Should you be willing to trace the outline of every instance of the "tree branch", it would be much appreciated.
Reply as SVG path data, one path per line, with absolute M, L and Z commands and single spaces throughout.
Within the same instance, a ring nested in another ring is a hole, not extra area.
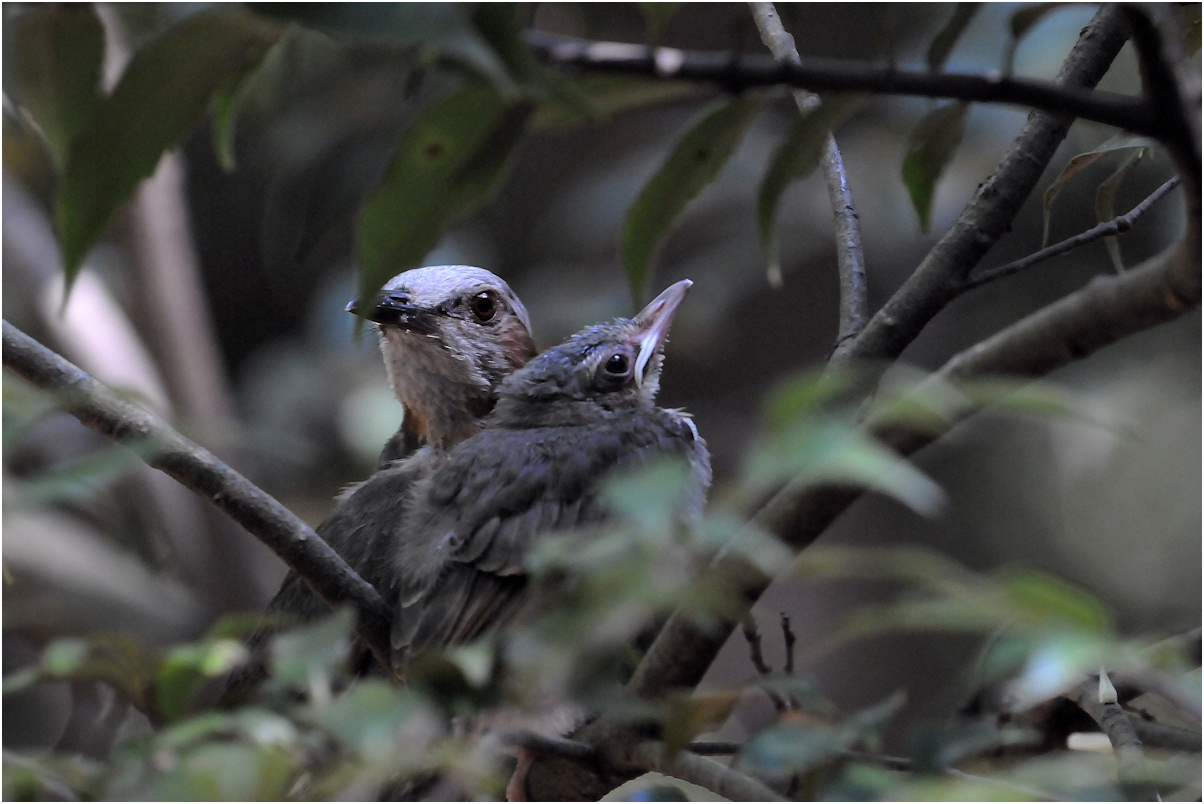
M 905 283 L 872 319 L 861 334 L 834 354 L 833 363 L 853 359 L 883 361 L 897 358 L 934 316 L 955 297 L 962 283 L 988 250 L 1011 228 L 1012 221 L 1038 181 L 1073 122 L 1073 116 L 1041 112 L 1032 114 L 991 176 L 981 184 L 966 208 Z M 1126 40 L 1116 9 L 1105 5 L 1088 24 L 1060 70 L 1057 82 L 1065 87 L 1094 85 L 1103 76 Z
M 825 177 L 834 218 L 840 290 L 840 312 L 837 345 L 857 336 L 865 326 L 867 319 L 867 296 L 865 262 L 859 218 L 840 151 L 833 136 L 829 131 L 821 158 L 821 164 Z M 750 6 L 763 41 L 778 62 L 799 66 L 801 61 L 792 36 L 786 31 L 772 2 L 751 2 Z M 796 104 L 804 115 L 819 103 L 819 98 L 804 90 L 794 92 Z
M 733 91 L 784 84 L 813 91 L 865 92 L 886 95 L 903 95 L 1019 105 L 1084 118 L 1155 138 L 1164 135 L 1157 114 L 1141 99 L 1106 91 L 1091 91 L 1037 81 L 1002 77 L 913 71 L 849 61 L 809 57 L 796 64 L 780 63 L 759 54 L 734 58 L 729 53 L 693 51 L 615 42 L 592 41 L 530 30 L 525 40 L 539 57 L 556 66 L 573 66 L 593 71 L 714 84 Z
M 1042 309 L 952 358 L 926 382 L 936 384 L 988 375 L 1035 378 L 1088 355 L 1131 334 L 1176 318 L 1200 304 L 1200 256 L 1180 245 L 1121 275 L 1101 276 L 1082 289 Z M 630 695 L 655 699 L 674 689 L 695 687 L 744 612 L 736 611 L 731 618 L 702 628 L 693 616 L 678 612 L 671 616 L 628 683 Z M 750 528 L 774 534 L 799 552 L 810 544 L 862 493 L 857 488 L 833 486 L 813 487 L 796 480 L 777 493 L 753 518 Z M 739 547 L 729 544 L 711 564 L 710 574 L 748 608 L 759 598 L 772 579 L 740 557 Z M 870 421 L 866 426 L 876 436 L 906 456 L 925 446 L 976 411 L 968 407 L 951 415 L 942 428 L 918 431 Z
M 36 387 L 54 394 L 65 410 L 96 431 L 122 444 L 150 444 L 151 451 L 141 453 L 145 461 L 211 502 L 271 548 L 331 606 L 351 604 L 358 613 L 357 631 L 384 666 L 389 668 L 391 612 L 371 585 L 362 579 L 317 534 L 289 510 L 198 445 L 186 439 L 153 414 L 124 399 L 5 320 L 3 324 L 3 364 Z
M 626 758 L 630 763 L 644 770 L 658 772 L 696 784 L 733 801 L 784 801 L 788 800 L 758 780 L 733 770 L 727 766 L 708 758 L 696 755 L 687 751 L 680 751 L 671 757 L 666 756 L 666 747 L 661 743 L 646 740 L 631 748 Z
M 1119 780 L 1132 800 L 1152 800 L 1147 796 L 1141 794 L 1147 792 L 1150 782 L 1146 769 L 1142 745 L 1126 713 L 1116 700 L 1116 690 L 1101 669 L 1101 675 L 1094 680 L 1084 682 L 1076 691 L 1078 703 L 1100 726 L 1112 744 L 1118 767 Z
M 1127 213 L 1100 224 L 1090 229 L 1017 260 L 985 271 L 964 281 L 958 293 L 964 293 L 989 283 L 1023 271 L 1032 266 L 1082 246 L 1101 239 L 1130 231 L 1137 219 L 1172 190 L 1180 184 L 1180 178 L 1175 175 Z

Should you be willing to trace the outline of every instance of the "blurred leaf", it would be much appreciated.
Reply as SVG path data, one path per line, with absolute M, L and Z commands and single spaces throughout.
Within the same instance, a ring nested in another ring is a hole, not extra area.
M 927 53 L 927 62 L 929 70 L 933 72 L 941 71 L 958 40 L 976 15 L 981 4 L 974 2 L 958 2 L 955 7 L 951 16 L 937 33 L 930 44 Z
M 373 298 L 389 277 L 419 264 L 423 257 L 437 245 L 447 227 L 487 199 L 500 182 L 532 108 L 529 104 L 507 105 L 492 87 L 475 82 L 427 107 L 402 138 L 380 185 L 362 208 L 357 228 L 356 251 L 360 266 L 359 298 Z
M 11 67 L 15 75 L 12 90 L 15 100 L 30 112 L 46 138 L 58 169 L 62 170 L 67 161 L 70 144 L 100 99 L 100 77 L 104 48 L 103 29 L 91 4 L 55 4 L 25 7 L 7 19 L 6 24 L 14 26 L 10 49 Z
M 630 521 L 640 523 L 644 528 L 670 529 L 681 508 L 683 492 L 691 471 L 684 458 L 674 456 L 660 459 L 626 472 L 620 472 L 607 479 L 603 486 L 602 495 L 611 510 Z
M 156 666 L 156 697 L 158 711 L 167 722 L 175 722 L 185 715 L 195 703 L 195 696 L 208 679 L 225 675 L 246 658 L 247 650 L 241 642 L 227 638 L 179 646 L 169 652 Z
M 14 374 L 6 373 L 6 379 L 0 386 L 0 398 L 2 398 L 3 450 L 6 459 L 34 425 L 60 408 L 53 396 L 38 389 L 21 380 Z
M 421 698 L 414 692 L 393 687 L 379 679 L 364 679 L 325 706 L 310 706 L 303 716 L 329 730 L 341 744 L 367 758 L 382 757 L 391 754 L 405 738 L 404 728 L 411 718 L 423 716 L 424 706 Z
M 911 749 L 910 754 L 915 770 L 919 773 L 938 773 L 959 762 L 1005 746 L 1012 746 L 1032 742 L 1036 734 L 1017 729 L 1002 729 L 993 720 L 954 721 L 946 724 L 921 723 L 914 727 L 910 736 Z
M 514 2 L 510 3 L 478 3 L 471 6 L 471 20 L 474 28 L 489 45 L 519 86 L 535 97 L 557 99 L 561 105 L 586 111 L 587 102 L 577 86 L 546 66 L 534 56 L 524 37 L 524 32 L 531 25 L 532 3 Z M 518 93 L 507 88 L 505 84 L 495 82 L 495 86 L 501 94 L 509 100 L 515 100 Z
M 1112 624 L 1106 608 L 1095 596 L 1055 576 L 1034 570 L 1005 570 L 996 577 L 1010 607 L 1027 621 L 1049 625 L 1064 625 L 1087 633 L 1103 635 L 1111 631 Z
M 734 690 L 671 697 L 666 706 L 662 733 L 668 755 L 674 755 L 702 732 L 716 730 L 725 722 L 740 700 L 740 691 Z
M 894 498 L 922 514 L 933 515 L 945 504 L 945 495 L 939 486 L 895 452 L 875 441 L 857 428 L 832 420 L 806 421 L 772 437 L 760 439 L 747 456 L 743 473 L 745 486 L 753 493 L 761 493 L 786 480 L 799 484 L 838 483 L 864 487 Z
M 128 200 L 139 182 L 152 174 L 163 152 L 178 143 L 201 116 L 214 93 L 235 83 L 259 62 L 282 33 L 280 27 L 247 14 L 222 10 L 202 12 L 184 20 L 138 49 L 110 97 L 100 103 L 72 141 L 59 195 L 56 200 L 56 219 L 69 288 L 86 253 L 118 208 Z
M 1010 38 L 1006 47 L 1004 61 L 1004 71 L 1005 75 L 1011 75 L 1014 69 L 1015 52 L 1020 42 L 1035 25 L 1051 12 L 1068 5 L 1073 4 L 1062 2 L 1049 2 L 1047 3 L 1037 3 L 1023 8 L 1013 14 L 1010 21 Z
M 532 120 L 531 127 L 537 130 L 557 130 L 610 118 L 619 113 L 638 108 L 656 105 L 703 94 L 707 90 L 695 83 L 667 81 L 653 81 L 621 75 L 587 74 L 575 79 L 574 84 L 583 104 L 547 103 L 541 105 Z
M 159 756 L 155 769 L 161 771 L 151 775 L 144 786 L 136 791 L 139 797 L 147 800 L 178 801 L 200 800 L 223 801 L 283 800 L 294 782 L 296 770 L 289 753 L 279 748 L 252 744 L 211 742 L 201 744 L 176 756 Z
M 855 378 L 850 371 L 809 370 L 802 372 L 771 389 L 764 404 L 766 424 L 774 431 L 781 431 L 819 413 L 822 407 L 841 396 L 855 384 Z
M 20 486 L 20 491 L 11 500 L 7 494 L 4 503 L 19 508 L 35 507 L 73 500 L 91 494 L 122 477 L 155 450 L 155 444 L 149 438 L 138 442 L 104 447 L 68 465 L 31 478 Z
M 1095 149 L 1076 155 L 1070 159 L 1066 166 L 1044 193 L 1044 228 L 1041 247 L 1045 248 L 1049 243 L 1051 209 L 1054 201 L 1066 184 L 1076 175 L 1084 169 L 1112 152 L 1140 148 L 1151 147 L 1157 143 L 1148 138 L 1123 133 L 1109 139 Z
M 1088 673 L 1095 672 L 1114 654 L 1114 644 L 1088 633 L 1064 629 L 1047 631 L 1045 635 L 1030 641 L 1028 656 L 1020 675 L 1009 684 L 1007 695 L 1014 711 L 1022 711 L 1058 695 L 1065 693 L 1083 681 Z
M 780 284 L 781 274 L 775 226 L 779 202 L 786 188 L 792 183 L 809 175 L 819 163 L 830 134 L 836 129 L 863 104 L 863 95 L 830 94 L 823 96 L 821 104 L 795 122 L 775 154 L 765 174 L 758 192 L 758 223 L 762 245 L 766 255 L 768 276 L 775 286 Z
M 683 4 L 679 2 L 640 2 L 636 4 L 645 19 L 645 42 L 651 47 L 656 47 L 660 45 L 665 27 Z
M 954 155 L 963 137 L 969 104 L 956 102 L 940 106 L 923 118 L 909 134 L 907 141 L 907 151 L 902 166 L 902 177 L 914 207 L 919 215 L 922 231 L 926 233 L 929 229 L 931 210 L 937 182 Z
M 1116 217 L 1115 208 L 1115 198 L 1120 186 L 1128 172 L 1145 155 L 1145 149 L 1138 148 L 1127 155 L 1112 175 L 1098 186 L 1095 201 L 1095 209 L 1097 220 L 1101 223 L 1111 220 Z M 1103 239 L 1116 273 L 1123 273 L 1124 265 L 1117 237 L 1110 236 Z
M 637 306 L 648 298 L 653 254 L 685 207 L 713 180 L 734 150 L 745 129 L 763 105 L 761 97 L 746 95 L 735 99 L 718 101 L 687 126 L 666 160 L 643 188 L 630 210 L 624 225 L 621 250 Z
M 329 694 L 331 677 L 337 669 L 345 663 L 355 618 L 355 611 L 343 606 L 334 613 L 315 622 L 276 635 L 271 641 L 271 669 L 273 677 L 284 683 L 308 690 L 313 694 Z
M 44 649 L 39 663 L 32 673 L 26 671 L 5 679 L 4 694 L 10 694 L 38 680 L 94 680 L 106 682 L 126 696 L 137 709 L 153 716 L 155 712 L 150 695 L 152 683 L 152 657 L 132 636 L 120 634 L 98 634 L 87 640 L 71 638 L 56 639 Z

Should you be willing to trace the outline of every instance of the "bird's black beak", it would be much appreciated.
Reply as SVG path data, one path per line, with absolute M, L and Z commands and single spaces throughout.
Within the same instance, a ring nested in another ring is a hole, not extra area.
M 348 303 L 345 311 L 358 315 L 377 324 L 397 326 L 419 334 L 433 334 L 435 330 L 434 318 L 437 314 L 431 309 L 410 304 L 410 295 L 402 291 L 386 291 L 378 295 L 375 304 L 365 309 L 357 298 Z
M 637 328 L 638 348 L 635 366 L 636 383 L 642 385 L 645 371 L 649 363 L 663 344 L 677 312 L 688 290 L 693 284 L 691 280 L 686 279 L 669 286 L 632 319 Z

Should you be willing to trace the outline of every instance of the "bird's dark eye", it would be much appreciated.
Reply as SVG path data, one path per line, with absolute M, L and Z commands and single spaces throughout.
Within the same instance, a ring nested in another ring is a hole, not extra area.
M 628 357 L 624 354 L 620 353 L 615 353 L 604 362 L 604 370 L 609 374 L 616 377 L 624 375 L 628 373 L 630 366 Z
M 497 311 L 497 306 L 494 294 L 488 291 L 483 291 L 472 296 L 469 306 L 476 320 L 483 323 L 493 319 Z

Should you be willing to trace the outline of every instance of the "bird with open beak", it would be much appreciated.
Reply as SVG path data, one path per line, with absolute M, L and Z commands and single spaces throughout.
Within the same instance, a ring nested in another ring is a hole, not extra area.
M 687 518 L 699 516 L 711 478 L 709 454 L 688 413 L 656 407 L 666 334 L 692 282 L 685 279 L 669 287 L 633 318 L 591 326 L 534 359 L 502 383 L 495 408 L 478 434 L 460 443 L 436 466 L 414 482 L 411 501 L 398 521 L 394 557 L 398 607 L 393 628 L 394 658 L 401 669 L 414 651 L 464 643 L 503 625 L 522 609 L 529 596 L 525 559 L 535 543 L 550 532 L 571 530 L 601 522 L 607 515 L 599 494 L 601 482 L 617 470 L 631 468 L 658 456 L 679 455 L 687 459 L 692 471 L 681 514 Z M 421 454 L 405 464 L 419 464 Z

